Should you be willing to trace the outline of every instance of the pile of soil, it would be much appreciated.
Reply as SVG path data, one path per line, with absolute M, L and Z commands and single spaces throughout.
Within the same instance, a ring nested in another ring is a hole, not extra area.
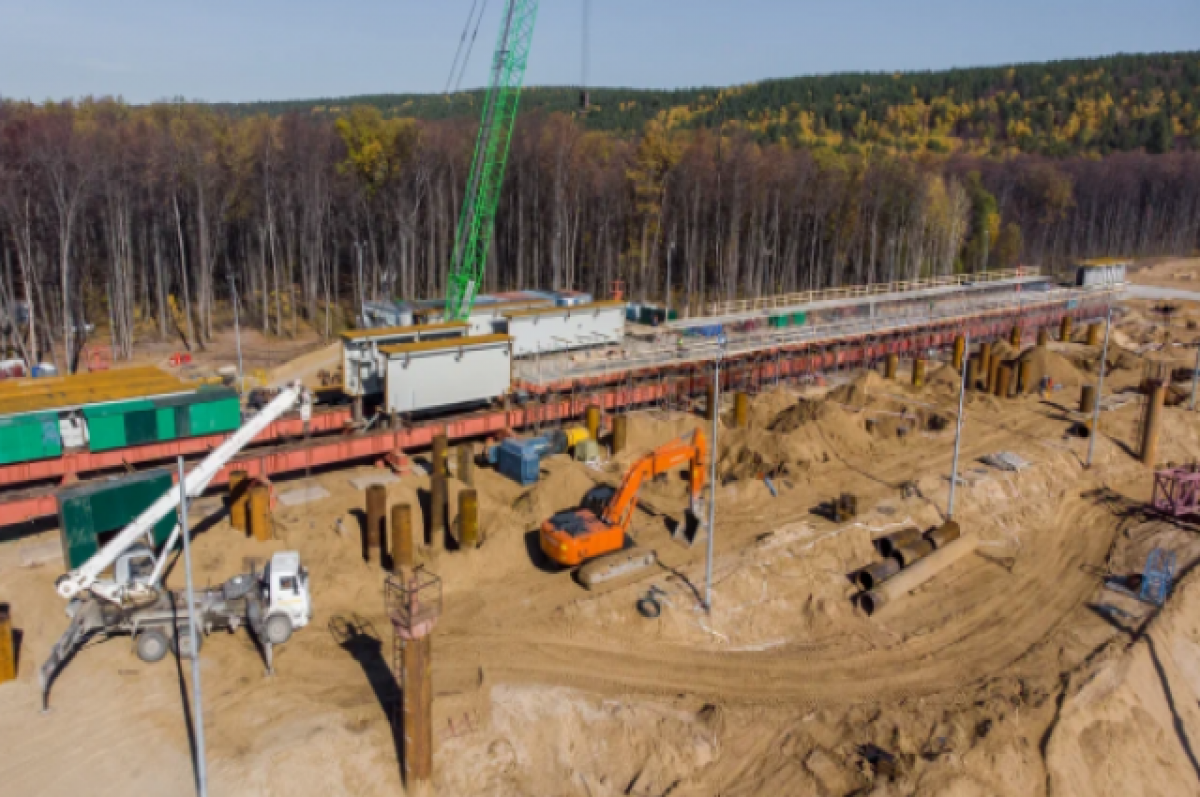
M 1029 362 L 1031 366 L 1030 376 L 1032 385 L 1038 384 L 1047 376 L 1057 385 L 1076 387 L 1091 380 L 1067 358 L 1053 351 L 1049 347 L 1037 346 L 1027 350 L 1018 358 L 1018 362 Z

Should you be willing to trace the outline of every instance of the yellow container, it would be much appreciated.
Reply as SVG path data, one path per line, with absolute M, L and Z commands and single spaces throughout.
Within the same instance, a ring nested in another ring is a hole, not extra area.
M 579 443 L 590 438 L 591 436 L 586 428 L 582 427 L 572 427 L 565 430 L 568 448 L 573 448 Z

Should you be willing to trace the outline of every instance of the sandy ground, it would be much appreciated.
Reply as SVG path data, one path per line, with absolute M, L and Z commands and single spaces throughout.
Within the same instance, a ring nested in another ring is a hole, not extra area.
M 1094 379 L 1099 351 L 1077 339 L 1027 356 L 1062 389 L 1006 401 L 975 395 L 968 400 L 956 518 L 983 540 L 980 550 L 875 618 L 856 611 L 849 574 L 875 560 L 870 537 L 889 528 L 940 523 L 947 499 L 958 377 L 934 368 L 925 389 L 852 374 L 822 395 L 781 388 L 754 397 L 749 428 L 722 431 L 713 613 L 699 608 L 704 550 L 671 541 L 663 515 L 638 512 L 637 541 L 658 550 L 663 566 L 635 583 L 590 594 L 531 554 L 531 531 L 547 514 L 574 504 L 595 481 L 615 478 L 633 457 L 701 422 L 683 413 L 643 412 L 631 416 L 631 451 L 594 469 L 558 456 L 546 462 L 541 483 L 525 490 L 484 468 L 476 472 L 486 542 L 479 550 L 446 552 L 426 564 L 444 579 L 446 609 L 434 635 L 436 790 L 444 795 L 952 795 L 1200 795 L 1200 591 L 1198 526 L 1146 515 L 1151 472 L 1134 459 L 1141 401 L 1135 390 L 1149 358 L 1190 369 L 1200 307 L 1186 306 L 1168 322 L 1135 302 L 1120 315 L 1106 386 L 1120 405 L 1105 413 L 1093 468 L 1082 467 L 1089 441 L 1071 435 L 1080 384 Z M 276 676 L 264 679 L 257 651 L 245 635 L 208 637 L 202 659 L 209 771 L 214 795 L 390 795 L 404 793 L 390 718 L 398 693 L 379 564 L 363 562 L 357 516 L 365 497 L 348 483 L 360 469 L 280 483 L 279 492 L 320 484 L 331 497 L 276 513 L 277 541 L 256 544 L 231 529 L 213 498 L 197 506 L 195 554 L 202 584 L 236 573 L 245 557 L 296 548 L 312 572 L 316 619 L 278 652 Z M 16 794 L 186 794 L 193 786 L 183 692 L 191 674 L 171 660 L 145 666 L 120 639 L 83 649 L 54 686 L 52 713 L 39 714 L 36 668 L 67 623 L 52 586 L 61 566 L 21 567 L 21 549 L 57 539 L 48 533 L 0 545 L 0 591 L 22 633 L 20 678 L 0 688 L 0 792 Z M 1177 552 L 1181 583 L 1162 611 L 1105 586 L 1104 575 L 1138 572 L 1154 546 Z M 1200 417 L 1181 404 L 1166 411 L 1160 460 L 1180 463 L 1200 459 Z M 653 509 L 674 516 L 687 503 L 684 482 L 670 478 L 645 488 Z M 860 517 L 839 525 L 812 510 L 845 490 L 859 495 Z M 420 504 L 428 479 L 417 473 L 389 486 L 390 500 Z M 1032 463 L 1018 474 L 991 469 L 977 458 L 1004 449 Z M 666 594 L 661 618 L 644 620 L 633 605 L 654 584 Z

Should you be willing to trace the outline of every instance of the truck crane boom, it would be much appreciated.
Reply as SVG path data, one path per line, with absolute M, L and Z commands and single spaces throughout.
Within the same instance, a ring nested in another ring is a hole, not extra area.
M 485 101 L 470 174 L 457 227 L 444 316 L 447 321 L 463 320 L 469 315 L 483 279 L 486 261 L 493 237 L 495 218 L 538 8 L 540 0 L 507 0 L 492 67 L 492 73 Z
M 100 575 L 115 563 L 122 554 L 141 540 L 148 538 L 154 525 L 180 505 L 180 491 L 173 487 L 157 500 L 86 562 L 57 580 L 56 589 L 62 598 L 70 600 L 88 589 L 105 601 L 121 603 L 122 593 L 129 585 L 100 583 Z M 186 475 L 184 485 L 189 498 L 201 495 L 218 472 L 257 435 L 295 405 L 304 390 L 297 384 L 285 388 L 255 416 L 213 451 Z M 153 575 L 146 586 L 156 585 L 161 577 L 168 553 L 179 539 L 181 527 L 177 524 L 157 560 Z

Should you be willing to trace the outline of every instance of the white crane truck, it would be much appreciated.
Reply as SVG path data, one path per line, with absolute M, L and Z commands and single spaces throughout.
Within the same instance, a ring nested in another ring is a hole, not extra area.
M 84 564 L 57 579 L 56 590 L 68 603 L 69 626 L 40 670 L 44 709 L 48 706 L 49 690 L 54 678 L 79 645 L 95 636 L 130 635 L 137 656 L 148 663 L 161 660 L 170 649 L 185 658 L 199 653 L 191 649 L 186 594 L 162 588 L 161 581 L 171 551 L 180 538 L 182 526 L 177 523 L 159 555 L 154 554 L 152 532 L 154 525 L 181 505 L 181 490 L 174 486 Z M 288 641 L 294 629 L 305 627 L 313 616 L 308 574 L 295 551 L 276 552 L 264 570 L 238 574 L 221 585 L 194 591 L 197 645 L 210 632 L 248 627 L 263 647 L 269 673 L 272 669 L 272 646 Z M 202 494 L 215 475 L 250 441 L 298 402 L 311 405 L 311 395 L 298 384 L 285 389 L 184 477 L 184 491 L 189 499 Z M 112 578 L 101 577 L 111 566 Z

